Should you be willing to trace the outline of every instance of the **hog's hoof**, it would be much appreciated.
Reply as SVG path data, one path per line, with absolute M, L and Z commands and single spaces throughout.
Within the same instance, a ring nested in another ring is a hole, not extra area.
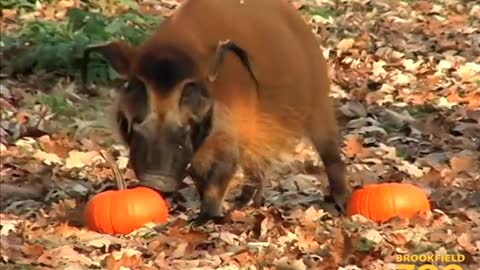
M 253 186 L 249 185 L 244 185 L 242 188 L 240 195 L 235 198 L 234 208 L 239 209 L 246 207 L 254 197 L 257 191 L 257 188 Z
M 192 220 L 191 223 L 194 226 L 201 226 L 211 222 L 215 224 L 221 224 L 225 223 L 225 216 L 213 216 L 199 215 L 199 216 Z
M 342 193 L 333 193 L 330 195 L 326 197 L 326 201 L 329 201 L 334 203 L 337 209 L 341 215 L 346 215 L 346 212 L 348 200 L 350 198 L 351 192 L 346 192 Z

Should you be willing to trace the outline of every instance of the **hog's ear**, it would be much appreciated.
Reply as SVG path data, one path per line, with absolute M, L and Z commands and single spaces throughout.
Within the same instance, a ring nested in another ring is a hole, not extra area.
M 87 78 L 87 71 L 90 55 L 92 53 L 98 53 L 107 59 L 110 64 L 121 77 L 127 77 L 129 71 L 131 59 L 133 58 L 134 52 L 134 48 L 125 41 L 115 41 L 109 43 L 87 47 L 84 51 L 83 56 L 82 71 L 82 79 L 84 86 Z
M 183 87 L 182 94 L 180 100 L 180 110 L 184 116 L 190 121 L 199 122 L 207 116 L 211 110 L 213 103 L 205 85 L 201 83 L 195 82 L 189 82 Z
M 252 65 L 250 57 L 246 50 L 241 47 L 236 43 L 230 40 L 225 40 L 218 43 L 214 57 L 213 65 L 208 76 L 210 81 L 212 82 L 216 80 L 218 76 L 219 71 L 224 61 L 225 55 L 227 52 L 231 52 L 237 56 L 240 60 L 258 89 L 258 81 L 252 69 Z

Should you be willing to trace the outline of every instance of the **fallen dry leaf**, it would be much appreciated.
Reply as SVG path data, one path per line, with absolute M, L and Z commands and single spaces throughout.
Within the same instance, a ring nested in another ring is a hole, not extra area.
M 450 165 L 453 171 L 457 173 L 464 172 L 472 172 L 477 170 L 479 165 L 480 160 L 479 159 L 475 154 L 469 151 L 462 151 L 462 152 L 454 156 L 450 159 Z
M 43 136 L 38 138 L 38 141 L 42 147 L 43 151 L 50 153 L 56 154 L 59 157 L 63 159 L 67 158 L 68 154 L 71 149 L 66 144 L 66 139 L 61 140 L 61 139 L 52 140 L 49 135 L 45 135 Z
M 383 240 L 383 238 L 381 234 L 376 230 L 372 229 L 369 230 L 362 234 L 362 237 L 376 243 L 378 243 Z
M 326 214 L 323 210 L 317 210 L 312 206 L 311 206 L 306 210 L 305 211 L 300 219 L 300 224 L 302 224 L 307 230 L 316 228 L 316 227 L 318 223 L 318 219 L 320 218 Z
M 363 140 L 362 136 L 358 135 L 348 135 L 345 141 L 345 153 L 350 157 L 356 157 L 361 158 L 369 156 L 370 156 L 370 150 L 363 147 Z
M 47 153 L 43 151 L 39 150 L 37 150 L 33 155 L 33 157 L 41 161 L 47 165 L 62 164 L 63 162 L 63 161 L 60 157 L 53 153 Z
M 92 166 L 100 162 L 105 162 L 104 158 L 99 153 L 95 151 L 83 152 L 75 150 L 69 152 L 68 159 L 67 157 L 65 167 L 68 169 L 77 168 L 81 168 L 87 166 Z
M 83 265 L 90 265 L 94 264 L 94 261 L 82 254 L 81 254 L 74 250 L 73 246 L 67 245 L 43 251 L 45 252 L 37 259 L 37 262 L 54 267 L 58 267 L 60 262 L 63 261 L 63 263 L 80 263 Z
M 237 195 L 246 181 L 244 171 L 239 169 L 225 197 L 225 219 L 199 226 L 190 223 L 198 214 L 200 199 L 193 180 L 188 176 L 178 193 L 162 194 L 169 203 L 169 224 L 145 226 L 128 235 L 103 235 L 84 228 L 82 210 L 91 196 L 117 187 L 111 181 L 113 174 L 97 151 L 104 149 L 111 153 L 130 188 L 139 182 L 129 161 L 129 149 L 113 136 L 111 126 L 103 126 L 112 116 L 109 109 L 120 85 L 105 80 L 96 96 L 85 96 L 77 76 L 68 76 L 61 70 L 40 71 L 33 67 L 28 74 L 10 74 L 9 58 L 21 58 L 8 41 L 1 48 L 2 62 L 0 76 L 0 152 L 2 161 L 0 165 L 0 260 L 6 267 L 50 269 L 218 269 L 369 269 L 395 269 L 397 254 L 464 254 L 466 258 L 464 269 L 475 269 L 479 264 L 480 232 L 479 151 L 480 125 L 480 44 L 479 31 L 480 5 L 475 1 L 322 1 L 288 0 L 298 10 L 316 35 L 325 57 L 331 81 L 331 96 L 338 118 L 338 134 L 347 171 L 346 179 L 354 186 L 385 182 L 412 182 L 427 190 L 433 214 L 406 219 L 395 219 L 380 225 L 359 215 L 344 218 L 326 198 L 329 193 L 327 157 L 324 161 L 305 137 L 292 152 L 281 154 L 281 162 L 274 164 L 266 175 L 265 204 L 257 209 L 251 205 L 235 209 Z M 99 19 L 106 24 L 98 28 L 128 32 L 131 26 L 148 36 L 150 28 L 144 16 L 167 17 L 174 13 L 182 1 L 112 1 L 88 3 L 77 0 L 35 1 L 35 9 L 20 7 L 1 10 L 2 35 L 19 34 L 26 39 L 31 33 L 24 28 L 32 23 L 42 24 L 41 29 L 62 29 L 62 39 L 47 30 L 52 48 L 73 35 L 63 24 L 80 14 L 97 19 L 88 21 L 88 27 L 79 26 L 85 33 L 98 27 Z M 50 174 L 41 174 L 34 167 L 49 167 Z M 33 41 L 29 53 L 34 53 L 38 47 Z M 261 73 L 258 81 L 268 83 Z M 271 12 L 260 10 L 268 19 Z M 130 12 L 138 6 L 139 14 Z
M 112 254 L 107 257 L 106 256 L 106 261 L 107 269 L 110 270 L 120 270 L 131 269 L 135 269 L 141 265 L 142 264 L 142 260 L 140 256 L 135 255 L 129 256 L 125 254 L 123 254 L 123 256 L 119 258 L 114 258 L 116 257 Z
M 15 232 L 18 222 L 17 220 L 12 220 L 0 219 L 0 224 L 1 226 L 0 231 L 0 235 L 3 236 L 8 236 L 11 231 L 14 232 Z
M 274 260 L 274 262 L 273 263 L 278 270 L 306 270 L 307 268 L 305 264 L 304 264 L 302 260 L 293 260 L 289 258 L 285 257 L 282 258 Z

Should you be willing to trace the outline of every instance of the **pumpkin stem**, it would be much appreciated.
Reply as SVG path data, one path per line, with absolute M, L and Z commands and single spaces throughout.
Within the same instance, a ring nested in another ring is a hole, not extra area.
M 102 149 L 101 151 L 100 149 L 100 153 L 107 162 L 113 172 L 116 183 L 119 190 L 124 190 L 128 187 L 127 186 L 123 177 L 114 159 L 109 152 Z

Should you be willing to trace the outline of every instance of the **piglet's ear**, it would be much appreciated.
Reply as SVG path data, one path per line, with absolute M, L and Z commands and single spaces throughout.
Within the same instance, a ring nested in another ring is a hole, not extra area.
M 198 122 L 202 120 L 209 112 L 213 104 L 206 87 L 204 84 L 196 82 L 190 82 L 185 85 L 183 89 L 182 94 L 180 101 L 180 109 L 185 116 L 193 121 Z
M 128 75 L 131 60 L 133 57 L 135 50 L 131 45 L 124 41 L 115 41 L 109 43 L 98 45 L 91 46 L 85 49 L 83 56 L 83 61 L 81 69 L 82 75 L 82 80 L 85 87 L 87 74 L 87 70 L 90 56 L 91 53 L 98 53 L 107 59 L 110 64 L 120 76 L 125 77 Z

